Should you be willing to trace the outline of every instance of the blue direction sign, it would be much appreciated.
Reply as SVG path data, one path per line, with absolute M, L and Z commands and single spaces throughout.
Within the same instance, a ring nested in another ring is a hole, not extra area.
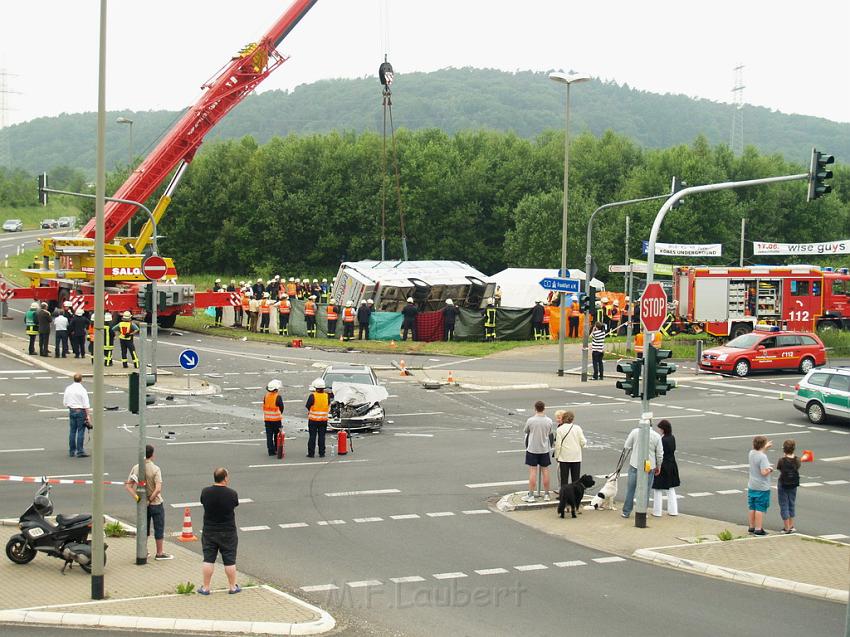
M 578 293 L 580 288 L 578 280 L 559 278 L 543 278 L 539 283 L 540 286 L 547 290 L 569 293 Z
M 182 368 L 188 370 L 194 369 L 199 364 L 199 355 L 194 350 L 186 349 L 181 352 L 179 358 L 179 363 Z

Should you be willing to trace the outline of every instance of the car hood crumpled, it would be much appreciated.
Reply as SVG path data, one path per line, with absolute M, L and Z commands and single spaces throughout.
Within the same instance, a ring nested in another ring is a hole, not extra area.
M 349 406 L 380 403 L 388 398 L 388 393 L 385 387 L 378 385 L 371 385 L 340 382 L 336 382 L 333 386 L 334 401 Z

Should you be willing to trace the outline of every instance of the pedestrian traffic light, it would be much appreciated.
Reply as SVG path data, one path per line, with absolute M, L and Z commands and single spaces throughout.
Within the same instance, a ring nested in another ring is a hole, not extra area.
M 153 307 L 153 303 L 151 286 L 147 284 L 142 286 L 142 290 L 138 294 L 141 306 L 144 311 L 150 313 Z
M 672 355 L 672 351 L 660 349 L 650 346 L 648 356 L 646 373 L 648 378 L 648 399 L 667 394 L 668 392 L 676 387 L 675 380 L 669 378 L 677 369 L 676 365 L 666 362 Z
M 579 293 L 579 301 L 580 311 L 583 313 L 590 311 L 590 304 L 588 295 L 584 293 Z
M 672 179 L 671 191 L 671 195 L 676 193 L 681 190 L 687 186 L 686 182 L 681 181 L 678 177 L 674 176 Z M 675 209 L 681 206 L 684 202 L 684 198 L 677 201 L 671 205 L 671 209 Z
M 48 193 L 44 189 L 48 188 L 48 177 L 46 172 L 45 172 L 38 175 L 37 179 L 38 189 L 38 201 L 42 206 L 46 206 L 48 202 Z
M 832 186 L 825 181 L 833 177 L 833 172 L 826 167 L 834 163 L 834 156 L 822 153 L 813 148 L 812 152 L 808 182 L 808 187 L 807 202 L 810 202 L 832 191 Z
M 137 372 L 132 372 L 129 376 L 129 411 L 134 414 L 139 414 L 140 396 L 140 374 Z M 156 376 L 153 374 L 145 374 L 145 382 L 146 386 L 151 386 L 155 384 Z M 151 405 L 155 403 L 155 396 L 145 393 L 145 405 Z
M 628 396 L 635 397 L 642 397 L 641 384 L 641 370 L 643 366 L 643 359 L 637 359 L 635 360 L 623 360 L 618 362 L 616 370 L 620 373 L 625 374 L 625 380 L 617 381 L 616 385 L 617 389 L 623 389 Z

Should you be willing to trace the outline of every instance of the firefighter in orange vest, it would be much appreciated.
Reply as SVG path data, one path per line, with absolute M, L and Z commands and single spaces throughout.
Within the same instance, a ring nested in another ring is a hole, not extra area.
M 269 333 L 271 307 L 270 294 L 269 292 L 263 292 L 262 298 L 259 303 L 260 327 L 259 332 L 267 334 Z
M 94 363 L 94 339 L 95 331 L 94 322 L 93 317 L 88 326 L 87 330 L 88 350 L 92 363 Z
M 634 345 L 636 354 L 638 358 L 642 358 L 643 354 L 644 338 L 644 332 L 639 332 L 635 337 Z M 660 350 L 662 343 L 662 336 L 660 332 L 654 332 L 650 345 Z
M 339 315 L 339 310 L 335 300 L 331 298 L 327 306 L 327 338 L 335 338 L 335 333 Z
M 315 450 L 317 441 L 319 457 L 325 457 L 325 439 L 331 402 L 334 394 L 325 391 L 325 380 L 318 377 L 312 384 L 314 391 L 310 393 L 306 403 L 306 408 L 308 412 L 308 432 L 307 457 L 311 458 L 315 457 Z
M 263 416 L 266 436 L 268 455 L 272 456 L 276 455 L 277 445 L 277 438 L 282 426 L 282 416 L 284 409 L 284 403 L 280 392 L 282 388 L 282 382 L 276 379 L 269 382 L 267 386 L 267 390 L 263 402 Z
M 348 300 L 343 311 L 343 340 L 350 341 L 354 338 L 354 324 L 356 313 L 352 306 L 352 302 Z
M 541 334 L 541 340 L 549 340 L 551 337 L 550 327 L 551 315 L 551 307 L 548 303 L 544 305 L 544 314 L 542 323 L 543 323 Z
M 307 328 L 307 333 L 308 337 L 316 338 L 316 315 L 317 311 L 316 296 L 311 294 L 305 303 L 304 307 L 304 311 Z
M 243 317 L 248 317 L 250 308 L 250 298 L 247 291 L 244 288 L 241 292 L 241 311 L 238 316 L 238 327 L 242 328 Z
M 286 295 L 282 295 L 278 302 L 278 334 L 282 336 L 288 336 L 288 324 L 291 311 L 291 303 L 289 299 Z
M 579 334 L 579 325 L 581 313 L 579 301 L 577 296 L 573 295 L 571 298 L 569 320 L 569 329 L 568 336 L 571 338 L 578 338 Z
M 610 308 L 608 313 L 609 321 L 609 326 L 608 330 L 616 335 L 619 333 L 619 327 L 621 320 L 621 311 L 619 305 L 619 300 L 614 300 L 613 304 Z

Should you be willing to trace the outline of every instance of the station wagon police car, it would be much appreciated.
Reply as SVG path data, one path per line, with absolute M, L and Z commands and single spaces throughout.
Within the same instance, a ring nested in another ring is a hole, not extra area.
M 821 423 L 830 418 L 850 419 L 850 367 L 825 367 L 811 371 L 795 385 L 796 394 L 793 403 L 795 408 L 805 413 L 810 421 L 815 424 Z

